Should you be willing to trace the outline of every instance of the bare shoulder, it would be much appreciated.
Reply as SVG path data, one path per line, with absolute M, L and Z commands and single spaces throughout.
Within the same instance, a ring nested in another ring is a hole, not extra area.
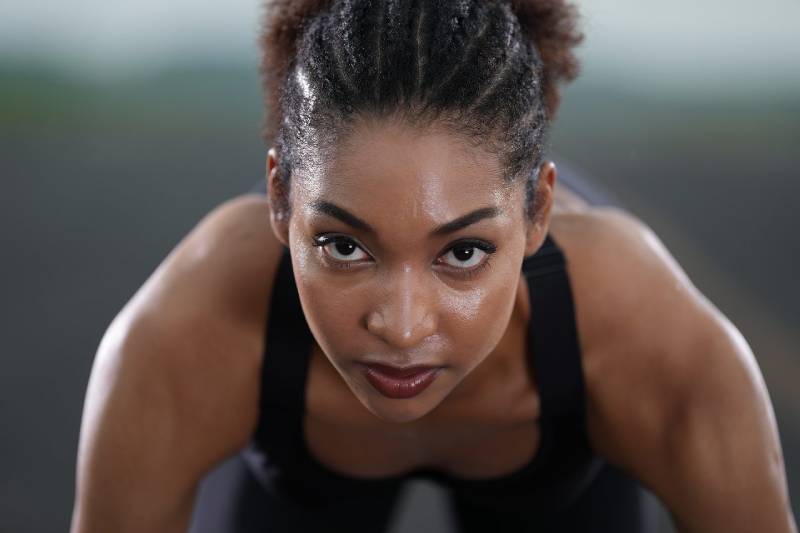
M 735 507 L 757 500 L 771 519 L 785 520 L 786 493 L 781 451 L 772 407 L 754 355 L 741 333 L 694 285 L 658 237 L 642 220 L 617 208 L 591 209 L 554 216 L 550 229 L 565 252 L 574 296 L 587 391 L 587 421 L 590 440 L 597 453 L 641 480 L 666 502 L 680 522 L 704 531 L 737 529 L 719 529 Z
M 231 199 L 214 208 L 175 247 L 109 325 L 97 349 L 88 386 L 81 425 L 73 531 L 116 530 L 161 530 L 166 526 L 186 527 L 197 482 L 210 468 L 248 443 L 257 420 L 264 324 L 271 283 L 281 247 L 272 234 L 266 203 L 254 194 Z
M 629 212 L 613 207 L 590 207 L 579 211 L 563 212 L 553 217 L 550 230 L 565 253 L 576 304 L 576 310 L 582 339 L 590 350 L 602 343 L 604 348 L 611 344 L 620 343 L 624 346 L 631 344 L 631 337 L 668 341 L 674 337 L 663 333 L 675 327 L 682 329 L 695 324 L 694 317 L 687 317 L 685 313 L 689 308 L 696 312 L 711 313 L 722 318 L 691 282 L 683 270 L 658 237 L 645 223 Z
M 269 208 L 265 199 L 257 195 L 247 194 L 230 199 L 218 205 L 202 218 L 196 225 L 171 251 L 124 309 L 134 314 L 157 309 L 162 315 L 174 312 L 184 316 L 188 312 L 195 314 L 223 316 L 246 321 L 261 320 L 265 297 L 271 288 L 270 270 L 276 269 L 282 247 L 273 234 L 269 222 Z
M 703 385 L 697 378 L 706 374 L 710 364 L 718 371 L 749 371 L 756 366 L 745 341 L 733 325 L 695 286 L 652 229 L 634 215 L 617 208 L 592 208 L 583 212 L 566 214 L 553 219 L 552 233 L 565 251 L 574 296 L 590 410 L 596 415 L 595 421 L 630 418 L 634 409 L 639 409 L 644 417 L 682 407 Z M 617 446 L 604 442 L 606 426 L 596 424 L 598 444 L 612 455 Z
M 216 437 L 221 452 L 245 443 L 255 422 L 260 384 L 258 380 L 264 344 L 264 331 L 272 283 L 282 249 L 271 230 L 267 202 L 257 195 L 244 195 L 223 202 L 212 210 L 180 241 L 126 306 L 111 326 L 124 330 L 130 344 L 146 344 L 151 350 L 138 356 L 152 360 L 149 365 L 180 402 L 174 405 L 179 417 L 197 421 L 199 412 L 210 418 L 226 419 L 227 426 L 203 439 L 212 448 Z

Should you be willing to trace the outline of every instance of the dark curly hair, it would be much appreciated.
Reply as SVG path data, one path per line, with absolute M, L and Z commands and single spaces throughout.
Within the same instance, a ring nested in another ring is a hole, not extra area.
M 472 143 L 498 155 L 506 170 L 506 181 L 515 182 L 523 175 L 526 180 L 525 214 L 529 217 L 547 132 L 560 100 L 559 83 L 573 80 L 579 69 L 573 49 L 583 38 L 576 28 L 576 9 L 564 0 L 266 0 L 260 42 L 262 53 L 261 74 L 267 112 L 263 131 L 265 139 L 278 150 L 278 182 L 283 190 L 281 204 L 273 207 L 289 215 L 290 178 L 294 172 L 314 163 L 316 154 L 329 154 L 358 116 L 384 117 L 395 114 L 420 127 L 440 122 Z

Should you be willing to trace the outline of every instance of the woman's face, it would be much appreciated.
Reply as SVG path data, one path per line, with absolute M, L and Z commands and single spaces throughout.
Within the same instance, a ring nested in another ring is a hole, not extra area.
M 292 179 L 292 216 L 286 228 L 299 295 L 309 327 L 322 350 L 358 399 L 375 415 L 387 421 L 406 422 L 421 418 L 443 402 L 484 359 L 491 366 L 493 353 L 509 324 L 520 277 L 520 267 L 532 239 L 523 216 L 523 185 L 507 186 L 497 157 L 472 148 L 453 134 L 432 130 L 423 131 L 392 121 L 362 123 L 324 166 Z M 363 363 L 378 363 L 401 367 L 423 365 L 442 367 L 428 386 L 413 397 L 398 398 L 385 395 L 367 377 Z M 533 225 L 533 233 L 543 232 L 542 227 Z

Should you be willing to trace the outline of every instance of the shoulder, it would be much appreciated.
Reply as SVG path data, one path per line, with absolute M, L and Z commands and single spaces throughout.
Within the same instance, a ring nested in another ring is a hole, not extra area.
M 617 208 L 603 207 L 562 214 L 552 218 L 551 231 L 565 255 L 575 299 L 580 331 L 590 351 L 595 347 L 609 348 L 635 345 L 668 346 L 685 341 L 685 337 L 675 336 L 674 331 L 717 334 L 725 318 L 698 290 L 653 230 L 635 215 Z
M 243 195 L 226 201 L 212 209 L 177 245 L 157 268 L 117 318 L 129 335 L 155 348 L 148 357 L 160 359 L 154 364 L 172 381 L 169 385 L 181 390 L 181 397 L 190 399 L 185 408 L 194 410 L 198 401 L 208 402 L 209 407 L 233 390 L 256 392 L 253 387 L 259 384 L 251 380 L 246 388 L 231 388 L 240 380 L 248 381 L 260 366 L 263 354 L 265 326 L 274 276 L 283 248 L 271 231 L 267 202 L 257 195 Z
M 282 245 L 272 236 L 266 204 L 255 195 L 245 195 L 224 202 L 213 209 L 178 243 L 111 323 L 99 347 L 92 373 L 96 388 L 120 389 L 116 393 L 135 389 L 153 399 L 153 415 L 169 420 L 171 434 L 198 453 L 198 465 L 209 467 L 246 443 L 256 423 L 264 342 L 264 330 L 272 281 Z
M 623 379 L 636 373 L 659 373 L 665 380 L 669 375 L 685 384 L 685 372 L 694 372 L 719 350 L 717 344 L 727 347 L 744 343 L 742 337 L 726 317 L 699 291 L 653 230 L 633 214 L 617 208 L 591 208 L 579 213 L 564 214 L 554 218 L 551 228 L 555 238 L 564 251 L 574 297 L 581 344 L 584 349 L 584 368 L 589 386 L 603 387 L 618 376 Z M 623 372 L 610 372 L 612 368 L 624 368 Z
M 722 440 L 731 434 L 725 429 L 743 423 L 754 433 L 770 434 L 771 406 L 754 355 L 736 327 L 697 289 L 655 233 L 637 217 L 619 209 L 605 208 L 557 217 L 552 226 L 554 236 L 565 251 L 574 295 L 586 383 L 589 435 L 596 452 L 659 489 L 658 479 L 669 475 L 664 470 L 678 467 L 668 459 L 682 460 L 696 446 L 717 446 L 718 458 L 703 457 L 702 468 L 733 468 Z
M 774 411 L 755 357 L 741 333 L 693 284 L 654 232 L 634 216 L 617 209 L 591 209 L 554 218 L 553 233 L 565 252 L 573 288 L 587 395 L 587 426 L 590 442 L 597 453 L 632 475 L 660 497 L 678 523 L 693 531 L 794 531 L 786 485 L 785 471 Z
M 155 270 L 128 305 L 138 310 L 157 307 L 162 314 L 173 311 L 183 316 L 188 312 L 206 316 L 225 316 L 246 321 L 259 320 L 265 303 L 263 299 L 271 289 L 272 278 L 268 275 L 276 268 L 283 247 L 274 236 L 269 223 L 269 210 L 266 200 L 257 195 L 249 194 L 230 199 L 211 209 L 175 247 Z
M 698 324 L 686 312 L 709 314 L 711 305 L 694 286 L 686 274 L 652 229 L 636 216 L 619 208 L 607 207 L 595 207 L 553 216 L 550 229 L 566 257 L 569 276 L 575 299 L 578 324 L 583 341 L 589 351 L 601 346 L 604 352 L 612 345 L 619 347 L 629 346 L 634 341 L 672 342 L 676 337 L 664 333 L 671 328 L 682 329 Z
M 257 421 L 264 324 L 272 277 L 281 250 L 271 233 L 266 205 L 254 194 L 228 200 L 210 211 L 169 254 L 112 321 L 101 340 L 95 356 L 85 398 L 80 434 L 74 522 L 84 527 L 112 530 L 160 530 L 165 524 L 186 523 L 197 481 L 213 466 L 239 450 L 249 441 Z
M 625 429 L 633 426 L 641 416 L 655 421 L 654 413 L 667 417 L 675 415 L 708 383 L 700 380 L 712 367 L 719 370 L 752 366 L 749 351 L 744 350 L 744 341 L 733 326 L 694 285 L 654 232 L 642 221 L 630 213 L 614 208 L 604 208 L 556 218 L 553 225 L 553 234 L 564 250 L 573 289 L 589 404 L 590 428 L 597 445 L 606 453 L 613 454 L 617 447 L 612 441 Z

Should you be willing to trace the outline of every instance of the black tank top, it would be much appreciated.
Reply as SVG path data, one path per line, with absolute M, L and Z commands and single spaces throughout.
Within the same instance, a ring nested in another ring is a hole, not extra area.
M 442 484 L 470 503 L 495 510 L 546 515 L 566 510 L 590 484 L 605 463 L 590 450 L 586 429 L 586 398 L 572 295 L 564 254 L 550 234 L 537 253 L 524 259 L 521 270 L 528 283 L 531 311 L 528 333 L 529 364 L 535 378 L 541 404 L 539 449 L 529 463 L 508 475 L 481 479 L 462 479 L 431 468 L 417 469 L 398 476 L 373 479 L 355 478 L 339 474 L 318 461 L 309 453 L 304 434 L 305 388 L 313 339 L 301 307 L 293 274 L 289 250 L 285 247 L 277 272 L 270 303 L 269 321 L 266 327 L 266 352 L 264 357 L 258 426 L 250 444 L 242 453 L 249 468 L 263 486 L 293 500 L 319 504 L 344 497 L 352 497 L 384 485 L 400 483 L 411 478 L 426 478 Z M 262 183 L 253 190 L 263 194 L 265 190 Z

